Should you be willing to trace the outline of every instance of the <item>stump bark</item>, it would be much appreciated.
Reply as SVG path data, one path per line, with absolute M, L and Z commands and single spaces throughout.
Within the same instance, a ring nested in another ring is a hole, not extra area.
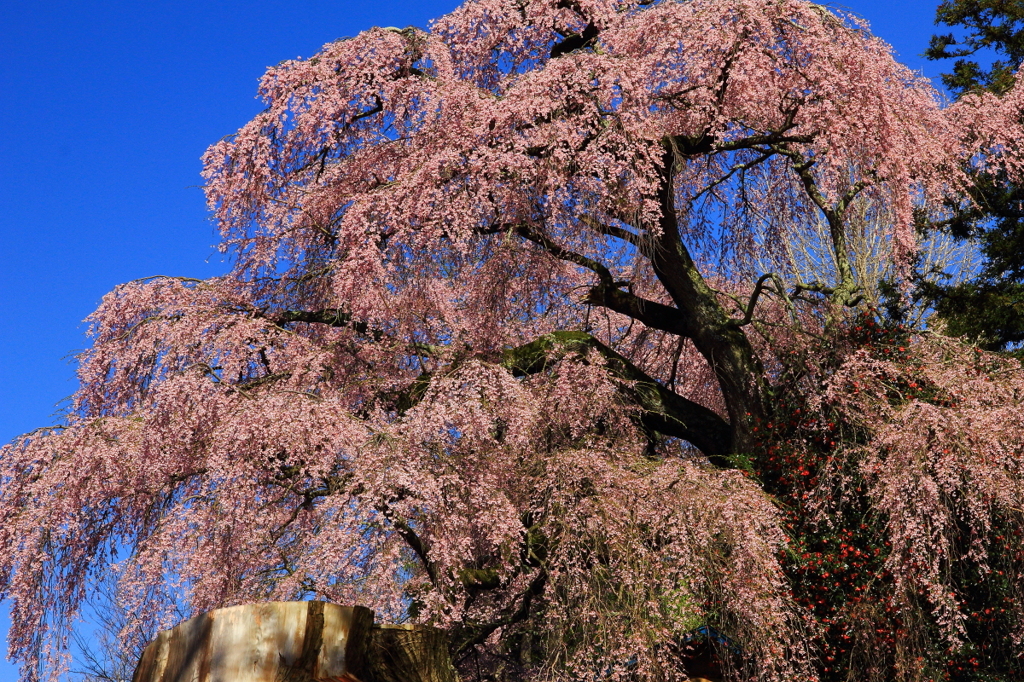
M 373 628 L 369 651 L 367 657 L 369 672 L 373 682 L 458 682 L 458 677 L 449 655 L 447 633 L 442 630 L 425 626 L 407 625 L 382 625 Z
M 431 627 L 409 625 L 373 627 L 373 611 L 360 606 L 346 607 L 323 602 L 275 602 L 216 609 L 161 633 L 146 647 L 133 676 L 133 682 L 459 682 L 450 659 L 446 632 Z

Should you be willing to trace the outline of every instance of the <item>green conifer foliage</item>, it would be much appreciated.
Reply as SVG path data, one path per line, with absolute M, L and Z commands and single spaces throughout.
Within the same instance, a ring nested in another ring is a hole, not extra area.
M 977 239 L 984 262 L 976 278 L 953 285 L 943 285 L 921 279 L 918 294 L 933 306 L 946 324 L 946 332 L 968 337 L 991 350 L 1005 350 L 1024 342 L 1024 189 L 1001 176 L 975 174 L 974 205 L 957 211 L 954 218 L 940 225 L 922 224 L 922 228 L 939 227 L 962 239 Z M 947 0 L 937 7 L 935 23 L 960 30 L 960 37 L 951 33 L 933 36 L 924 56 L 934 60 L 955 59 L 952 71 L 942 75 L 943 83 L 958 98 L 968 93 L 988 91 L 1002 96 L 1012 86 L 1014 74 L 1024 59 L 1024 3 L 1020 0 Z M 993 55 L 997 58 L 986 64 L 984 57 Z

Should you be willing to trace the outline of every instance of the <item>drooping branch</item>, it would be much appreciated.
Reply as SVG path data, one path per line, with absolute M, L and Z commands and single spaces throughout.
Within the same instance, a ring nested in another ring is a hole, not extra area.
M 736 173 L 742 173 L 753 168 L 770 159 L 773 155 L 769 152 L 760 152 L 757 157 L 749 161 L 735 164 L 722 176 L 707 185 L 694 195 L 691 201 L 694 201 L 701 196 L 710 192 L 717 187 L 729 181 Z
M 721 457 L 727 455 L 731 446 L 730 426 L 712 411 L 671 391 L 640 370 L 622 356 L 585 332 L 555 332 L 531 343 L 505 352 L 503 364 L 512 371 L 525 374 L 540 371 L 550 359 L 548 355 L 558 346 L 562 352 L 594 348 L 608 360 L 613 371 L 619 378 L 633 383 L 632 391 L 643 411 L 642 421 L 646 429 L 688 441 L 721 465 L 727 464 Z M 628 315 L 650 327 L 685 337 L 690 335 L 691 331 L 679 309 L 643 299 L 618 288 L 607 268 L 598 262 L 562 248 L 544 236 L 522 227 L 515 232 L 542 246 L 554 255 L 589 267 L 598 274 L 603 283 L 593 287 L 584 300 Z M 325 324 L 336 327 L 349 327 L 365 333 L 367 327 L 365 322 L 353 322 L 350 314 L 337 309 L 326 309 L 317 311 L 287 311 L 272 317 L 277 323 L 302 322 Z M 391 396 L 396 407 L 402 414 L 420 401 L 432 377 L 428 373 L 417 378 L 407 389 Z
M 614 286 L 614 280 L 608 267 L 602 263 L 584 255 L 570 250 L 560 245 L 549 237 L 527 225 L 521 224 L 513 228 L 516 234 L 544 248 L 547 252 L 559 259 L 574 263 L 590 270 L 596 275 L 603 286 Z
M 731 466 L 724 457 L 732 451 L 731 427 L 725 420 L 708 408 L 687 399 L 670 390 L 638 368 L 623 356 L 586 332 L 561 331 L 547 334 L 529 343 L 504 350 L 500 364 L 518 377 L 537 373 L 567 354 L 595 350 L 605 359 L 611 372 L 618 378 L 628 383 L 629 396 L 640 408 L 642 426 L 651 431 L 688 441 L 703 452 L 718 466 Z M 401 414 L 408 411 L 424 397 L 432 378 L 431 373 L 422 373 L 406 389 L 387 396 Z
M 755 307 L 760 296 L 766 289 L 766 284 L 770 279 L 777 288 L 777 293 L 781 291 L 784 296 L 784 290 L 781 286 L 778 276 L 773 273 L 766 273 L 759 278 L 750 297 L 745 310 L 743 318 L 731 320 L 730 325 L 737 327 L 745 326 L 751 323 Z
M 560 41 L 554 44 L 550 52 L 550 58 L 554 59 L 560 56 L 592 45 L 601 32 L 596 23 L 588 18 L 583 18 L 587 23 L 582 32 L 566 36 Z M 579 3 L 574 0 L 563 0 L 558 3 L 559 9 L 567 9 L 585 17 L 586 13 Z
M 616 238 L 635 246 L 640 246 L 644 237 L 641 235 L 619 226 L 606 223 L 595 219 L 589 216 L 581 216 L 579 221 L 595 232 Z
M 429 558 L 429 548 L 423 540 L 404 519 L 397 518 L 392 515 L 389 518 L 401 537 L 412 550 L 420 561 L 432 584 L 437 585 L 438 578 L 436 566 Z M 384 516 L 389 516 L 386 511 Z
M 508 615 L 476 628 L 472 628 L 468 626 L 463 626 L 463 638 L 453 637 L 452 652 L 457 664 L 471 651 L 474 646 L 484 643 L 490 635 L 500 628 L 508 627 L 524 620 L 529 616 L 533 599 L 541 595 L 547 582 L 547 572 L 541 569 L 522 594 L 519 607 L 513 612 Z M 465 633 L 465 630 L 472 630 L 476 632 Z
M 315 501 L 333 496 L 347 491 L 354 499 L 365 493 L 364 486 L 360 484 L 350 489 L 349 485 L 354 477 L 351 473 L 323 477 L 319 486 L 304 489 L 296 488 L 290 481 L 303 471 L 299 466 L 282 467 L 268 483 L 283 488 L 290 493 L 298 496 L 303 500 L 293 511 L 291 515 L 277 530 L 276 535 L 280 536 L 289 525 L 294 522 L 301 510 L 311 510 Z M 373 508 L 388 521 L 419 560 L 432 584 L 437 585 L 437 566 L 429 557 L 430 548 L 428 543 L 419 535 L 407 520 L 396 513 L 389 501 L 378 501 Z M 406 494 L 400 492 L 396 497 L 401 498 Z
M 527 344 L 506 350 L 501 363 L 515 373 L 521 375 L 539 372 L 560 355 L 585 352 L 591 350 L 597 351 L 606 361 L 610 370 L 616 377 L 629 383 L 629 393 L 641 409 L 641 421 L 644 427 L 661 434 L 686 440 L 701 450 L 718 466 L 730 466 L 725 458 L 732 450 L 731 427 L 726 421 L 709 409 L 685 398 L 668 389 L 641 370 L 624 357 L 589 334 L 582 332 L 554 332 Z
M 772 146 L 786 144 L 810 144 L 816 139 L 814 134 L 787 135 L 795 126 L 795 109 L 787 115 L 787 119 L 777 130 L 749 135 L 728 141 L 723 141 L 708 133 L 691 136 L 673 136 L 667 139 L 668 144 L 681 156 L 692 157 L 722 152 L 730 152 L 744 150 L 769 151 L 773 154 L 779 152 Z
M 383 336 L 381 329 L 371 328 L 366 321 L 353 320 L 352 314 L 336 307 L 317 310 L 292 310 L 284 311 L 275 315 L 266 315 L 274 324 L 281 325 L 290 323 L 299 322 L 323 324 L 338 328 L 349 328 L 359 334 L 368 336 L 379 342 Z
M 581 302 L 605 307 L 635 319 L 652 328 L 687 337 L 692 335 L 691 324 L 684 311 L 639 297 L 622 289 L 623 283 L 615 281 L 608 267 L 598 261 L 563 247 L 547 236 L 523 224 L 511 229 L 514 233 L 540 246 L 553 256 L 591 270 L 597 277 L 599 283 L 592 287 Z M 634 239 L 639 243 L 639 237 L 619 228 L 590 221 L 609 234 L 613 232 L 624 239 Z
M 353 322 L 351 314 L 336 308 L 328 308 L 314 311 L 296 310 L 285 311 L 271 317 L 276 324 L 284 324 L 296 322 L 327 324 L 333 327 L 351 327 L 357 331 L 366 332 L 366 323 L 358 322 Z

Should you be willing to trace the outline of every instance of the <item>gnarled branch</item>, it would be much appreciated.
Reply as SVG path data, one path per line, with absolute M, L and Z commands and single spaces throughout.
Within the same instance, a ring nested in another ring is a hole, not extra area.
M 624 357 L 589 334 L 582 332 L 554 332 L 527 344 L 505 351 L 502 364 L 518 375 L 540 372 L 557 356 L 569 352 L 583 352 L 594 349 L 603 356 L 614 375 L 630 384 L 628 390 L 641 409 L 641 421 L 644 427 L 667 436 L 679 438 L 688 441 L 705 453 L 714 464 L 725 467 L 730 466 L 726 457 L 732 450 L 731 428 L 727 422 L 711 410 L 685 398 L 668 389 L 631 363 Z

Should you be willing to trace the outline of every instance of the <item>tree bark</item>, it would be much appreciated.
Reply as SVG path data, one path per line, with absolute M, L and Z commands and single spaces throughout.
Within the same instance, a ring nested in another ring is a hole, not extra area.
M 459 678 L 450 658 L 448 637 L 445 631 L 425 626 L 409 625 L 384 625 L 373 628 L 367 658 L 373 682 L 458 682 Z
M 746 333 L 734 324 L 729 314 L 721 305 L 715 292 L 707 283 L 683 242 L 678 223 L 674 178 L 677 151 L 667 143 L 663 157 L 663 175 L 658 197 L 663 207 L 659 239 L 647 251 L 656 275 L 674 302 L 686 326 L 693 330 L 690 336 L 696 348 L 707 360 L 715 374 L 724 398 L 732 432 L 731 447 L 733 453 L 750 454 L 756 449 L 758 440 L 753 433 L 754 425 L 769 413 L 767 384 L 763 367 Z

